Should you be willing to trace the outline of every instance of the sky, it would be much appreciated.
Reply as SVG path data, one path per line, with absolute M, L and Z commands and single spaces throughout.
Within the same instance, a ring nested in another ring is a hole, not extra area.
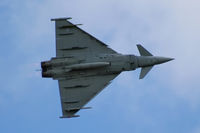
M 200 111 L 200 70 L 199 52 L 200 46 L 200 19 L 199 15 L 200 9 L 200 1 L 196 0 L 139 0 L 78 0 L 0 0 L 0 51 L 0 74 L 1 87 L 0 90 L 0 132 L 5 133 L 15 132 L 22 133 L 39 133 L 70 132 L 77 133 L 82 132 L 87 133 L 94 132 L 98 133 L 107 132 L 111 132 L 120 133 L 124 132 L 145 133 L 175 133 L 179 132 L 184 133 L 200 133 L 200 121 L 199 117 Z M 49 20 L 58 17 L 72 17 L 71 22 L 83 24 L 81 28 L 107 44 L 113 49 L 124 54 L 131 54 L 140 55 L 135 44 L 141 44 L 154 55 L 172 57 L 176 60 L 154 67 L 151 71 L 143 80 L 139 80 L 140 69 L 134 71 L 121 73 L 116 79 L 86 106 L 93 107 L 91 110 L 81 110 L 78 114 L 82 117 L 71 119 L 61 119 L 58 117 L 62 115 L 57 81 L 50 79 L 45 79 L 41 78 L 41 73 L 34 70 L 40 69 L 40 62 L 55 56 L 55 30 L 54 23 Z

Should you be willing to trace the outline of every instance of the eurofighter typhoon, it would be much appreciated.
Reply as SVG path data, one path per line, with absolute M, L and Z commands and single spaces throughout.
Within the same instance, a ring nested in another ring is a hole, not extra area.
M 90 107 L 83 107 L 93 98 L 110 83 L 116 77 L 123 71 L 131 71 L 141 67 L 140 79 L 144 78 L 154 65 L 161 64 L 173 60 L 172 58 L 154 56 L 143 47 L 141 45 L 137 45 L 138 51 L 139 49 L 140 56 L 132 55 L 123 55 L 117 52 L 110 48 L 105 44 L 89 34 L 78 27 L 79 24 L 73 24 L 67 20 L 72 18 L 59 18 L 50 20 L 55 21 L 56 41 L 56 57 L 51 58 L 51 60 L 47 61 L 41 62 L 42 73 L 42 77 L 47 78 L 53 78 L 54 80 L 58 80 L 62 110 L 63 115 L 59 118 L 65 118 L 78 117 L 80 116 L 75 114 L 82 109 L 87 109 Z

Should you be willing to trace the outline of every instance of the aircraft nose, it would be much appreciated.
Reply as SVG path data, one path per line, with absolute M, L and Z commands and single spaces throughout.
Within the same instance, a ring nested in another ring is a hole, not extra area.
M 156 57 L 156 64 L 160 64 L 168 62 L 172 60 L 174 60 L 174 58 L 160 57 Z

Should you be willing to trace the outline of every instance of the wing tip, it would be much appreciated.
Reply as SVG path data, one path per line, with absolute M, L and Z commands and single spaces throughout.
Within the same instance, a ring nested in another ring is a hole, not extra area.
M 65 17 L 61 18 L 54 18 L 50 20 L 52 21 L 63 21 L 68 20 L 73 18 L 70 17 Z
M 73 118 L 80 117 L 80 115 L 72 115 L 68 116 L 62 116 L 59 118 Z

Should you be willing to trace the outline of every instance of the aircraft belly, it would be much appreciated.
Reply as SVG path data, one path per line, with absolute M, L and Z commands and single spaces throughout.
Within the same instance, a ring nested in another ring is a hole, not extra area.
M 87 69 L 79 70 L 75 70 L 67 72 L 60 73 L 56 75 L 54 75 L 53 79 L 73 79 L 82 77 L 86 77 L 98 75 L 106 75 L 113 74 L 121 72 L 120 70 L 113 69 L 110 67 L 101 67 L 103 68 Z

